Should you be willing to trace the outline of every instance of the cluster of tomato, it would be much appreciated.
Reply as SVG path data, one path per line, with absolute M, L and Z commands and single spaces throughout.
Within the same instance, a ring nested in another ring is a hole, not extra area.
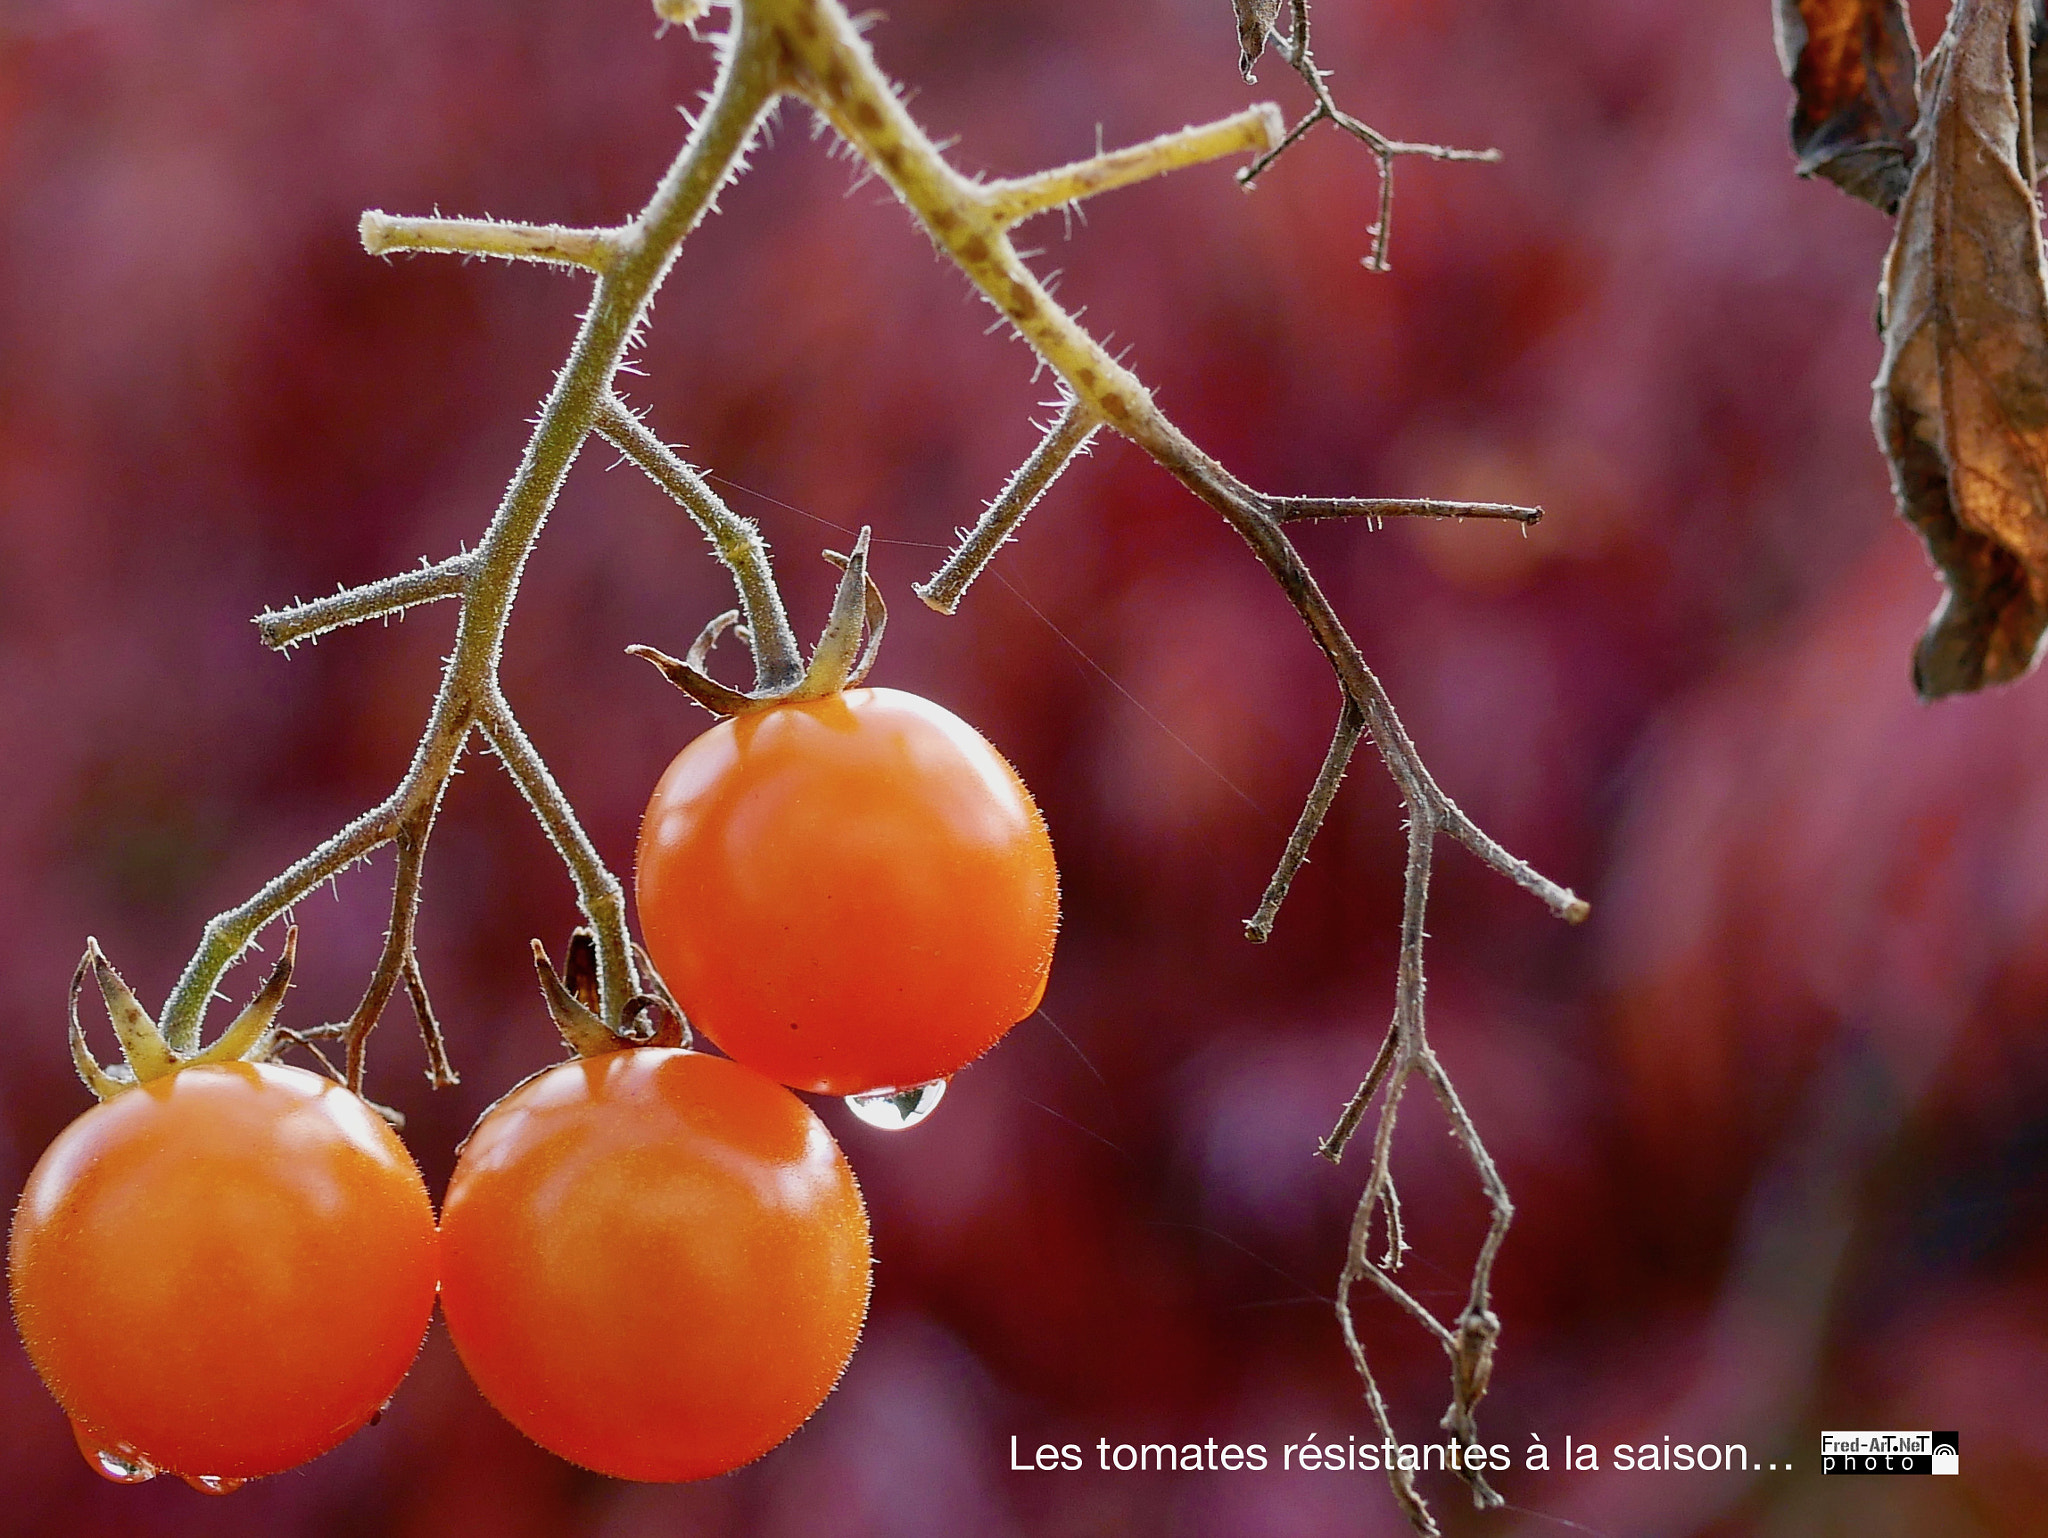
M 684 749 L 657 786 L 640 834 L 635 895 L 648 950 L 694 1024 L 728 1055 L 626 1045 L 561 1063 L 521 1083 L 487 1112 L 462 1147 L 438 1226 L 420 1172 L 389 1126 L 344 1087 L 299 1069 L 245 1062 L 177 1068 L 116 1094 L 66 1128 L 37 1164 L 15 1214 L 8 1259 L 15 1316 L 29 1354 L 100 1472 L 128 1481 L 167 1471 L 215 1493 L 316 1457 L 376 1418 L 416 1356 L 437 1296 L 456 1351 L 487 1398 L 535 1442 L 589 1469 L 642 1481 L 703 1478 L 757 1459 L 807 1420 L 845 1370 L 866 1313 L 871 1261 L 866 1211 L 845 1154 L 792 1088 L 835 1095 L 905 1094 L 960 1069 L 1038 1005 L 1058 920 L 1056 877 L 1044 824 L 1014 771 L 980 735 L 937 705 L 892 690 L 859 690 L 725 720 Z

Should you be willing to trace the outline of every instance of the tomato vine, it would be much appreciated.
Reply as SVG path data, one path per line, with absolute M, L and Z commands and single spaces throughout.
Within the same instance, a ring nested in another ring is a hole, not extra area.
M 564 861 L 587 926 L 567 983 L 542 969 L 558 1021 L 582 1012 L 613 1035 L 645 1035 L 643 1016 L 673 1005 L 629 937 L 624 892 L 525 732 L 499 681 L 498 662 L 520 578 L 569 470 L 593 434 L 607 440 L 686 509 L 734 580 L 739 608 L 711 622 L 682 658 L 643 652 L 700 702 L 726 716 L 833 694 L 858 678 L 878 641 L 884 610 L 866 566 L 866 536 L 841 561 L 845 575 L 817 648 L 804 660 L 758 531 L 724 505 L 705 476 L 661 443 L 618 392 L 617 377 L 684 242 L 737 174 L 762 123 L 785 98 L 809 107 L 892 189 L 921 228 L 1061 384 L 1062 402 L 1042 441 L 917 595 L 949 614 L 1047 488 L 1100 430 L 1123 435 L 1232 526 L 1275 580 L 1333 669 L 1341 696 L 1331 748 L 1246 932 L 1264 940 L 1360 740 L 1370 740 L 1393 777 L 1408 811 L 1408 845 L 1394 1013 L 1378 1057 L 1320 1151 L 1334 1161 L 1377 1102 L 1371 1161 L 1341 1276 L 1337 1312 L 1378 1427 L 1393 1432 L 1350 1314 L 1351 1286 L 1370 1280 L 1439 1339 L 1452 1363 L 1453 1402 L 1444 1424 L 1468 1446 L 1499 1328 L 1490 1305 L 1491 1269 L 1513 1211 L 1505 1188 L 1423 1029 L 1423 926 L 1435 845 L 1446 834 L 1570 922 L 1585 917 L 1586 903 L 1491 840 L 1436 784 L 1377 678 L 1288 536 L 1289 523 L 1327 518 L 1474 517 L 1536 523 L 1541 510 L 1489 503 L 1268 495 L 1244 483 L 1179 430 L 1135 374 L 1059 303 L 1010 238 L 1024 221 L 1150 177 L 1231 156 L 1253 157 L 1239 177 L 1248 182 L 1319 121 L 1358 136 L 1380 163 L 1383 195 L 1368 266 L 1385 266 L 1392 157 L 1486 158 L 1383 138 L 1337 108 L 1309 50 L 1306 3 L 1294 4 L 1292 31 L 1273 34 L 1315 101 L 1291 131 L 1271 103 L 1032 175 L 988 181 L 962 175 L 914 119 L 838 0 L 730 0 L 730 25 L 715 37 L 718 78 L 684 145 L 638 216 L 608 229 L 364 213 L 359 235 L 371 254 L 446 252 L 544 263 L 592 277 L 592 298 L 507 489 L 475 548 L 431 566 L 258 617 L 262 642 L 280 650 L 358 622 L 447 598 L 459 601 L 455 641 L 413 757 L 389 795 L 211 922 L 153 1022 L 103 962 L 91 968 L 130 1038 L 181 1063 L 206 1055 L 204 1017 L 225 973 L 262 933 L 316 887 L 388 843 L 398 852 L 388 932 L 361 998 L 346 1023 L 285 1033 L 265 1015 L 247 1043 L 229 1027 L 234 1056 L 262 1056 L 285 1040 L 340 1037 L 348 1086 L 362 1089 L 368 1038 L 401 985 L 414 1006 L 436 1082 L 453 1082 L 413 943 L 423 857 L 450 777 L 476 737 L 498 757 Z M 1390 1163 L 1393 1128 L 1404 1092 L 1418 1076 L 1442 1105 L 1493 1210 L 1462 1307 L 1447 1324 L 1394 1280 L 1404 1244 Z M 712 642 L 737 619 L 755 663 L 748 690 L 717 684 L 703 666 Z M 1418 1531 L 1436 1530 L 1407 1473 L 1392 1472 L 1395 1494 Z M 655 0 L 665 20 L 695 25 L 710 9 L 698 0 Z M 1470 1475 L 1475 1500 L 1498 1503 L 1480 1476 Z

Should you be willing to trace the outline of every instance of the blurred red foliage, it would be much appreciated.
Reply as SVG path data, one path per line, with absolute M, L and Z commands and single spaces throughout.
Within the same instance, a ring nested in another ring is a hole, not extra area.
M 1430 955 L 1434 1033 L 1519 1202 L 1496 1300 L 1507 1326 L 1484 1430 L 1502 1442 L 1739 1441 L 1790 1473 L 1503 1475 L 1515 1512 L 1474 1519 L 1454 1486 L 1431 1486 L 1453 1531 L 1550 1531 L 1557 1515 L 1612 1533 L 2048 1532 L 2033 1494 L 2048 1448 L 2025 1409 L 2047 1355 L 2043 1181 L 2048 1142 L 2048 684 L 1927 708 L 1911 700 L 1906 657 L 1937 587 L 1890 501 L 1867 421 L 1879 215 L 1790 175 L 1782 84 L 1762 8 L 1380 1 L 1317 11 L 1319 50 L 1351 109 L 1399 136 L 1503 148 L 1501 166 L 1402 165 L 1389 276 L 1365 274 L 1371 162 L 1335 136 L 1307 144 L 1245 197 L 1220 167 L 1115 194 L 1033 242 L 1197 441 L 1270 490 L 1541 501 L 1542 527 L 1309 528 L 1302 539 L 1447 790 L 1509 845 L 1596 903 L 1578 932 L 1450 849 L 1441 858 Z M 877 1134 L 830 1108 L 876 1216 L 876 1313 L 846 1381 L 809 1429 L 755 1468 L 703 1487 L 626 1488 L 532 1450 L 470 1390 L 438 1330 L 384 1423 L 320 1462 L 211 1506 L 183 1488 L 112 1489 L 89 1474 L 17 1348 L 0 1355 L 0 1530 L 43 1533 L 1397 1534 L 1378 1476 L 1012 1474 L 1008 1443 L 1121 1441 L 1361 1436 L 1368 1425 L 1326 1303 L 1360 1175 L 1309 1155 L 1368 1061 L 1390 1005 L 1401 835 L 1392 787 L 1361 760 L 1268 947 L 1238 938 L 1326 742 L 1337 695 L 1291 613 L 1224 528 L 1133 450 L 1110 442 L 1066 477 L 954 621 L 908 595 L 1032 441 L 1030 362 L 874 184 L 858 193 L 791 112 L 670 279 L 633 395 L 765 527 L 807 631 L 835 575 L 814 552 L 870 521 L 895 617 L 877 681 L 925 692 L 977 723 L 1038 792 L 1062 859 L 1067 914 L 1048 1001 L 913 1134 Z M 530 268 L 364 257 L 353 235 L 363 207 L 589 222 L 626 216 L 674 151 L 707 54 L 634 4 L 203 4 L 156 8 L 57 0 L 0 17 L 0 1018 L 0 1106 L 13 1181 L 85 1099 L 64 1058 L 61 999 L 87 932 L 160 999 L 205 920 L 389 788 L 422 721 L 452 609 L 272 657 L 247 622 L 261 607 L 447 554 L 483 526 L 574 325 L 582 284 Z M 520 596 L 506 686 L 617 869 L 654 775 L 702 721 L 621 648 L 686 643 L 727 585 L 659 492 L 594 449 L 574 474 Z M 1227 5 L 917 2 L 873 34 L 880 57 L 966 168 L 1016 173 L 1244 105 Z M 485 761 L 458 782 L 428 862 L 422 948 L 464 1084 L 432 1095 L 398 1009 L 371 1062 L 436 1190 L 476 1112 L 555 1052 L 524 954 L 574 921 L 569 886 L 518 800 Z M 1418 1102 L 1401 1146 L 1418 1293 L 1447 1307 L 1483 1218 L 1469 1175 Z M 382 934 L 388 860 L 304 904 L 299 1020 L 344 1014 Z M 1961 1481 L 1820 1480 L 1819 1427 L 1963 1427 Z M 1392 1309 L 1360 1299 L 1400 1424 L 1426 1440 L 1446 1394 L 1441 1356 Z M 691 1304 L 649 1281 L 648 1328 L 690 1328 Z M 1257 94 L 1300 103 L 1270 55 Z

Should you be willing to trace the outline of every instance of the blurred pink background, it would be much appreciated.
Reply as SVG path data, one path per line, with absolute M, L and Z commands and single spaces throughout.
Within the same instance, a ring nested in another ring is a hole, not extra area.
M 1389 276 L 1361 269 L 1376 190 L 1368 157 L 1325 130 L 1244 196 L 1221 166 L 1116 194 L 1027 232 L 1186 430 L 1268 490 L 1540 501 L 1542 526 L 1308 527 L 1300 538 L 1447 790 L 1499 838 L 1596 904 L 1576 931 L 1447 844 L 1431 916 L 1431 1026 L 1520 1206 L 1496 1281 L 1505 1334 L 1481 1429 L 1495 1442 L 1740 1442 L 1787 1473 L 1507 1473 L 1510 1510 L 1478 1519 L 1454 1482 L 1424 1484 L 1456 1534 L 2039 1534 L 2048 1424 L 2031 1407 L 2048 1365 L 2048 679 L 1930 709 L 1911 698 L 1907 655 L 1938 588 L 1891 500 L 1867 422 L 1881 216 L 1792 172 L 1766 6 L 1324 0 L 1317 37 L 1344 101 L 1389 134 L 1502 148 L 1500 166 L 1402 166 Z M 1033 441 L 1031 363 L 875 183 L 857 192 L 792 110 L 670 279 L 630 394 L 770 538 L 803 633 L 821 619 L 844 527 L 872 522 L 893 624 L 875 681 L 926 692 L 979 724 L 1038 792 L 1062 858 L 1067 916 L 1045 1012 L 962 1076 L 928 1125 L 892 1136 L 824 1106 L 869 1194 L 878 1251 L 873 1318 L 844 1383 L 806 1430 L 756 1467 L 697 1487 L 631 1487 L 582 1473 L 525 1444 L 472 1390 L 438 1326 L 384 1423 L 306 1468 L 221 1499 L 94 1478 L 11 1337 L 0 1351 L 0 1530 L 30 1534 L 959 1534 L 1394 1535 L 1405 1531 L 1377 1474 L 1013 1474 L 1009 1442 L 1294 1441 L 1370 1434 L 1327 1302 L 1362 1169 L 1310 1156 L 1370 1058 L 1391 1004 L 1402 829 L 1391 783 L 1363 756 L 1268 946 L 1239 937 L 1328 739 L 1336 689 L 1278 592 L 1224 527 L 1130 446 L 1108 442 L 1063 480 L 953 621 L 909 594 Z M 448 554 L 483 528 L 573 330 L 586 284 L 534 267 L 364 256 L 353 231 L 364 207 L 595 223 L 629 216 L 675 150 L 709 55 L 639 4 L 29 0 L 0 14 L 0 1139 L 11 1186 L 86 1098 L 63 1051 L 63 990 L 88 932 L 158 1001 L 205 921 L 390 788 L 422 721 L 454 611 L 442 605 L 276 657 L 255 642 L 256 611 Z M 674 506 L 596 448 L 583 456 L 530 570 L 508 644 L 507 689 L 616 870 L 628 871 L 638 812 L 661 766 L 706 720 L 621 648 L 683 646 L 730 590 Z M 1293 115 L 1303 92 L 1275 59 L 1245 88 L 1224 0 L 908 2 L 871 36 L 963 167 L 1009 175 L 1274 98 Z M 404 1006 L 389 1014 L 371 1063 L 436 1191 L 478 1110 L 556 1052 L 525 958 L 530 936 L 558 949 L 575 917 L 567 878 L 493 763 L 476 758 L 455 787 L 428 861 L 421 951 L 464 1082 L 430 1093 Z M 1418 1294 L 1453 1309 L 1483 1218 L 1471 1177 L 1419 1098 L 1399 1146 Z M 304 903 L 299 1023 L 347 1012 L 384 925 L 389 856 Z M 1822 1479 L 1819 1430 L 1961 1428 L 1961 1479 Z M 1437 1348 L 1364 1294 L 1358 1316 L 1405 1434 L 1429 1439 L 1449 1387 Z M 642 1298 L 648 1330 L 691 1327 L 691 1301 Z

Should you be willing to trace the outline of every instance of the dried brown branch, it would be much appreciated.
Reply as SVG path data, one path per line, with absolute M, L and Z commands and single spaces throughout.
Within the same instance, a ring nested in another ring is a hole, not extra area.
M 393 885 L 391 917 L 384 942 L 365 993 L 347 1023 L 344 1039 L 346 1058 L 345 1083 L 358 1094 L 362 1093 L 368 1039 L 399 982 L 411 983 L 418 970 L 414 942 L 425 846 L 439 802 L 438 796 L 401 823 L 392 840 L 397 850 L 397 868 Z M 445 1066 L 445 1052 L 431 1011 L 416 1008 L 424 996 L 423 986 L 415 996 L 416 1012 L 429 1057 L 429 1078 L 437 1083 Z
M 1314 104 L 1278 141 L 1238 173 L 1239 183 L 1247 188 L 1297 142 L 1320 123 L 1328 122 L 1364 145 L 1377 163 L 1379 198 L 1376 222 L 1367 230 L 1373 243 L 1363 263 L 1369 270 L 1388 271 L 1394 162 L 1403 156 L 1446 161 L 1495 162 L 1501 158 L 1498 149 L 1471 150 L 1390 139 L 1338 106 L 1328 84 L 1331 74 L 1318 66 L 1311 49 L 1308 0 L 1291 0 L 1292 27 L 1284 36 L 1273 29 L 1280 8 L 1276 0 L 1236 0 L 1241 50 L 1240 66 L 1248 81 L 1252 79 L 1252 65 L 1262 49 L 1252 47 L 1248 29 L 1263 24 L 1264 34 L 1278 44 L 1287 63 L 1307 84 Z
M 1278 865 L 1253 916 L 1244 922 L 1247 936 L 1256 943 L 1268 939 L 1281 906 L 1338 791 L 1351 756 L 1366 726 L 1363 710 L 1347 696 L 1330 747 Z
M 448 1056 L 443 1032 L 432 1006 L 415 950 L 407 955 L 404 970 L 404 977 L 415 1018 L 427 1052 L 427 1077 L 434 1088 L 452 1087 L 461 1081 Z
M 1389 518 L 1408 518 L 1460 520 L 1469 519 L 1512 521 L 1531 528 L 1542 520 L 1543 509 L 1508 504 L 1420 499 L 1334 498 L 1287 496 L 1265 498 L 1270 515 L 1282 522 L 1348 518 L 1361 518 L 1371 525 Z
M 1341 1113 L 1333 1129 L 1318 1146 L 1317 1154 L 1334 1164 L 1340 1162 L 1370 1103 L 1379 1090 L 1392 1066 L 1398 1033 L 1394 1028 L 1390 1027 L 1365 1077 Z

